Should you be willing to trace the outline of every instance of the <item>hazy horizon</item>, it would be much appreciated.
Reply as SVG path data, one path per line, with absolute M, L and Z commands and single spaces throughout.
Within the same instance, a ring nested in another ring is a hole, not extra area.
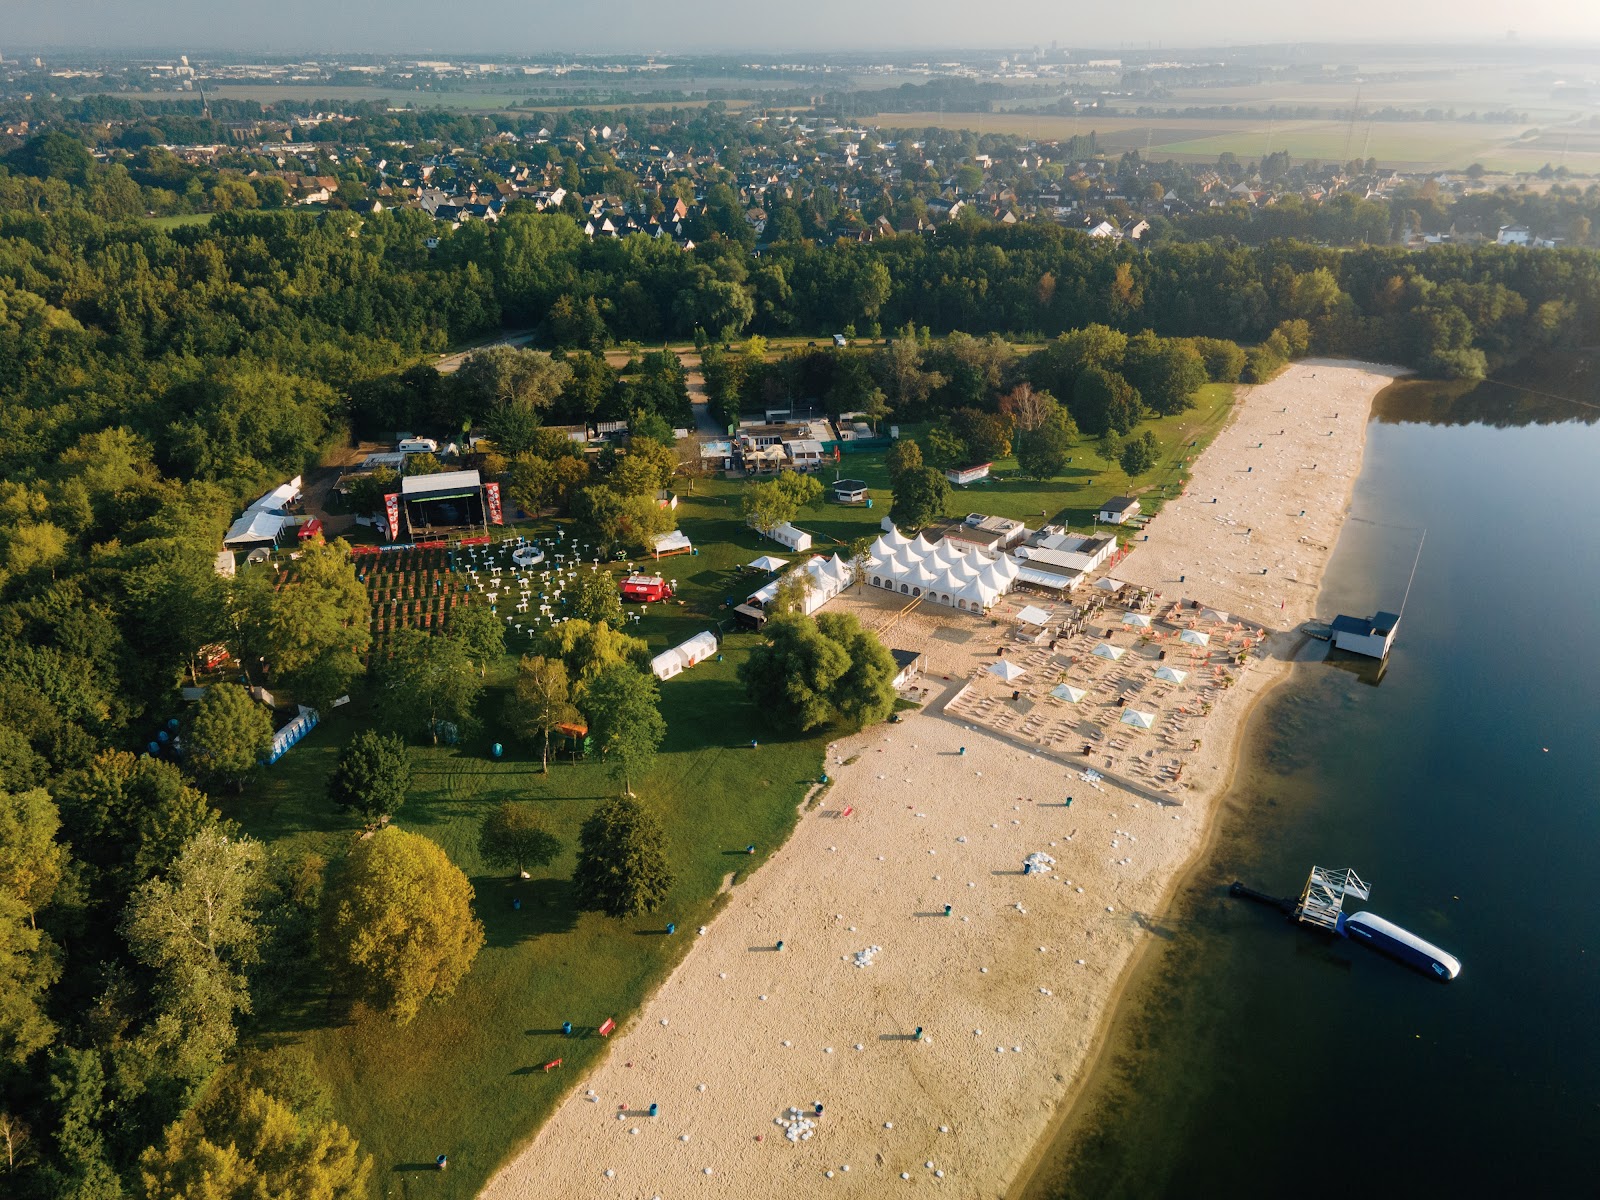
M 0 53 L 87 50 L 166 50 L 190 53 L 371 53 L 485 55 L 696 53 L 876 52 L 1068 46 L 1131 50 L 1207 48 L 1302 42 L 1313 44 L 1505 45 L 1511 37 L 1524 46 L 1600 44 L 1600 7 L 1587 0 L 1551 0 L 1508 21 L 1506 8 L 1484 2 L 1348 0 L 1334 16 L 1320 6 L 1234 0 L 1225 16 L 1179 0 L 1151 0 L 1122 8 L 1117 28 L 1149 27 L 1149 38 L 1088 36 L 1095 7 L 1024 0 L 975 16 L 970 6 L 949 0 L 869 7 L 843 0 L 813 0 L 791 20 L 751 18 L 749 7 L 722 0 L 687 0 L 669 12 L 658 1 L 620 0 L 605 7 L 602 22 L 591 8 L 526 0 L 487 0 L 447 11 L 421 0 L 330 6 L 310 0 L 283 0 L 271 6 L 219 6 L 212 0 L 41 0 L 29 5 L 10 3 Z

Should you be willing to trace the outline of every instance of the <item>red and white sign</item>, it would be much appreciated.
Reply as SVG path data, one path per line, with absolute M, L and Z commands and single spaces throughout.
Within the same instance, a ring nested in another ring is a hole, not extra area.
M 387 536 L 390 540 L 394 540 L 398 535 L 398 528 L 400 516 L 400 493 L 385 495 L 385 508 L 388 525 Z
M 504 524 L 499 482 L 489 482 L 484 487 L 489 524 L 500 525 Z

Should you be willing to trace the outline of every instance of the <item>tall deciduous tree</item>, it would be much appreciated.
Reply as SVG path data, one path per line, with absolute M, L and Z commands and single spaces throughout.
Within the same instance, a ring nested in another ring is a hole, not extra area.
M 344 750 L 328 780 L 328 794 L 334 803 L 358 815 L 369 824 L 386 822 L 404 802 L 411 780 L 410 753 L 402 738 L 368 729 L 358 732 Z
M 150 876 L 164 869 L 192 836 L 220 818 L 207 799 L 173 764 L 145 755 L 136 756 L 125 751 L 103 751 L 89 766 L 63 775 L 56 789 L 75 854 L 101 874 L 101 889 L 109 895 L 125 896 Z
M 505 623 L 488 607 L 481 604 L 469 604 L 451 609 L 445 629 L 445 635 L 460 643 L 470 659 L 475 660 L 479 666 L 480 678 L 486 678 L 487 666 L 499 660 L 505 651 Z
M 578 720 L 580 715 L 571 702 L 571 683 L 566 667 L 560 659 L 541 656 L 522 656 L 511 695 L 507 700 L 503 717 L 515 736 L 526 741 L 537 741 L 541 744 L 542 772 L 548 773 L 550 737 L 557 727 Z
M 607 571 L 580 569 L 565 589 L 565 597 L 569 602 L 570 612 L 573 617 L 594 624 L 604 623 L 621 628 L 624 612 L 617 579 Z
M 60 977 L 60 954 L 49 937 L 34 926 L 29 908 L 8 888 L 0 887 L 0 1064 L 20 1069 L 34 1053 L 47 1047 L 56 1039 L 56 1027 L 45 1009 L 48 992 Z
M 339 986 L 403 1024 L 414 1018 L 425 1000 L 447 998 L 466 975 L 484 941 L 483 927 L 472 913 L 473 890 L 466 877 L 434 842 L 391 826 L 360 842 L 325 894 L 323 942 L 325 954 Z
M 159 1145 L 146 1149 L 139 1160 L 139 1176 L 145 1200 L 252 1200 L 264 1197 L 304 1197 L 310 1200 L 359 1200 L 366 1195 L 373 1164 L 346 1127 L 333 1120 L 320 1121 L 297 1112 L 286 1102 L 258 1087 L 222 1090 L 217 1097 L 168 1126 Z
M 137 959 L 157 971 L 160 1009 L 153 1031 L 158 1042 L 173 1056 L 176 1072 L 183 1078 L 200 1079 L 218 1066 L 235 1039 L 234 1015 L 251 1011 L 245 968 L 258 957 L 260 903 L 265 885 L 262 847 L 248 839 L 232 839 L 215 826 L 193 836 L 163 875 L 146 882 L 132 895 L 122 928 Z
M 346 692 L 352 680 L 361 673 L 370 638 L 370 601 L 349 560 L 349 545 L 340 538 L 330 542 L 308 543 L 297 562 L 297 577 L 274 596 L 268 610 L 264 641 L 265 656 L 275 679 L 284 678 L 306 702 L 322 708 Z
M 414 737 L 429 737 L 435 745 L 446 726 L 454 726 L 458 734 L 470 725 L 482 683 L 461 641 L 416 630 L 404 630 L 395 640 L 393 656 L 377 670 L 375 697 L 380 716 L 390 728 Z
M 16 793 L 0 790 L 0 889 L 9 890 L 22 905 L 32 925 L 39 909 L 48 904 L 54 895 L 68 859 L 67 848 L 55 839 L 60 825 L 59 811 L 47 792 L 38 788 Z
M 186 739 L 190 760 L 202 776 L 227 784 L 237 791 L 271 750 L 273 731 L 271 713 L 242 687 L 231 682 L 210 686 L 200 702 Z
M 904 472 L 895 485 L 890 516 L 897 526 L 913 530 L 921 529 L 945 514 L 949 507 L 951 494 L 949 482 L 942 472 L 932 467 L 922 467 Z
M 559 658 L 563 663 L 573 684 L 574 700 L 578 699 L 591 679 L 610 666 L 628 663 L 642 669 L 649 663 L 648 645 L 642 640 L 626 634 L 606 623 L 595 624 L 573 617 L 546 631 L 542 637 L 542 647 L 546 655 Z
M 606 799 L 585 822 L 580 833 L 580 844 L 573 884 L 580 906 L 616 917 L 632 916 L 658 909 L 675 881 L 665 853 L 665 834 L 657 818 L 636 799 L 625 796 Z
M 613 771 L 621 780 L 625 792 L 631 793 L 630 780 L 648 769 L 666 732 L 666 724 L 659 711 L 659 686 L 656 678 L 629 665 L 608 667 L 588 682 L 581 701 L 589 720 L 590 733 L 603 758 L 611 761 Z
M 478 844 L 480 857 L 491 866 L 510 868 L 525 876 L 528 866 L 547 866 L 560 853 L 561 842 L 545 828 L 534 808 L 529 803 L 508 801 L 495 806 L 483 820 Z
M 924 464 L 923 454 L 917 441 L 907 438 L 902 438 L 895 441 L 886 454 L 885 466 L 890 478 L 891 486 L 909 471 L 921 468 Z

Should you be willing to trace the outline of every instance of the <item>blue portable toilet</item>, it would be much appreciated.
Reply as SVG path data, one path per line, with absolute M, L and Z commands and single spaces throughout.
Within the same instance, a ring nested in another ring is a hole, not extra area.
M 495 759 L 501 759 L 503 752 L 503 747 L 501 743 L 494 743 L 492 747 L 492 754 Z

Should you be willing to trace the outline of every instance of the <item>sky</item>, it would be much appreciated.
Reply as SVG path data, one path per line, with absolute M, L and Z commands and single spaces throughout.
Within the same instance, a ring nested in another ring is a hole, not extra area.
M 0 0 L 0 55 L 58 47 L 295 53 L 309 51 L 332 52 L 494 54 L 733 51 L 868 50 L 1049 45 L 1142 48 L 1286 42 L 1504 41 L 1512 28 L 1522 43 L 1600 43 L 1600 1 L 1542 0 L 1523 6 L 1480 0 L 1331 0 L 1126 0 L 1109 6 L 1080 0 L 805 0 L 801 3 L 752 3 L 748 0 L 450 0 Z

